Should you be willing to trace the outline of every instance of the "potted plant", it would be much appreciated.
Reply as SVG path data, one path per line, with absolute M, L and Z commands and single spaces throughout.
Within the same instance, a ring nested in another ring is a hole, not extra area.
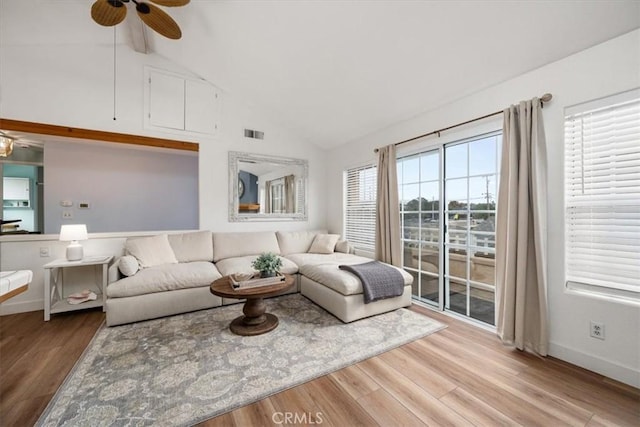
M 282 261 L 276 254 L 272 253 L 262 253 L 257 259 L 252 262 L 252 267 L 260 272 L 260 277 L 272 277 L 276 275 L 279 271 L 282 266 Z

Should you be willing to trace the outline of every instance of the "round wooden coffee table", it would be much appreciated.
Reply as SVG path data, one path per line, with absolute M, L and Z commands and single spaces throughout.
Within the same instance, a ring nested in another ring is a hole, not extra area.
M 292 287 L 295 281 L 293 276 L 285 274 L 285 281 L 276 284 L 244 289 L 233 289 L 229 276 L 225 276 L 213 282 L 210 287 L 210 292 L 215 295 L 226 298 L 246 299 L 243 309 L 244 315 L 233 320 L 230 325 L 230 329 L 234 334 L 245 336 L 259 335 L 270 331 L 274 329 L 278 326 L 279 320 L 274 314 L 266 313 L 266 306 L 263 299 L 267 297 L 275 296 Z

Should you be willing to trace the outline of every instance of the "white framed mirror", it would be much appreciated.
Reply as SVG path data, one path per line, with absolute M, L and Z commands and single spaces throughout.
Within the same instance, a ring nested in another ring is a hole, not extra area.
M 229 218 L 230 222 L 247 221 L 291 220 L 300 221 L 307 221 L 307 196 L 308 164 L 307 160 L 231 151 L 229 155 Z

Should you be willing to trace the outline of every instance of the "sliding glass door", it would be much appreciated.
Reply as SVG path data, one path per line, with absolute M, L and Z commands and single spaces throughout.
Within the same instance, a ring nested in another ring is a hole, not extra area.
M 407 271 L 414 276 L 413 289 L 413 296 L 437 304 L 440 300 L 440 274 L 441 270 L 440 249 L 441 238 L 440 209 L 440 154 L 439 149 L 400 159 L 397 164 L 399 189 L 404 256 L 404 266 Z
M 414 276 L 413 294 L 414 298 L 489 324 L 495 324 L 495 222 L 501 133 L 494 133 L 442 146 L 437 149 L 398 159 L 398 175 L 405 269 Z
M 498 170 L 499 165 L 498 158 L 501 135 L 490 135 L 478 139 L 445 146 L 444 152 L 445 164 L 444 184 L 445 194 L 445 238 L 444 242 L 445 260 L 445 289 L 447 309 L 489 324 L 495 324 L 494 316 L 495 298 L 495 228 Z

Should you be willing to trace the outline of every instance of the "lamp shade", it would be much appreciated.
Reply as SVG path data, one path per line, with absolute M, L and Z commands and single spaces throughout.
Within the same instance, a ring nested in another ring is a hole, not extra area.
M 62 225 L 61 227 L 59 239 L 61 241 L 74 241 L 87 240 L 88 236 L 87 229 L 85 224 L 75 224 L 71 225 Z

